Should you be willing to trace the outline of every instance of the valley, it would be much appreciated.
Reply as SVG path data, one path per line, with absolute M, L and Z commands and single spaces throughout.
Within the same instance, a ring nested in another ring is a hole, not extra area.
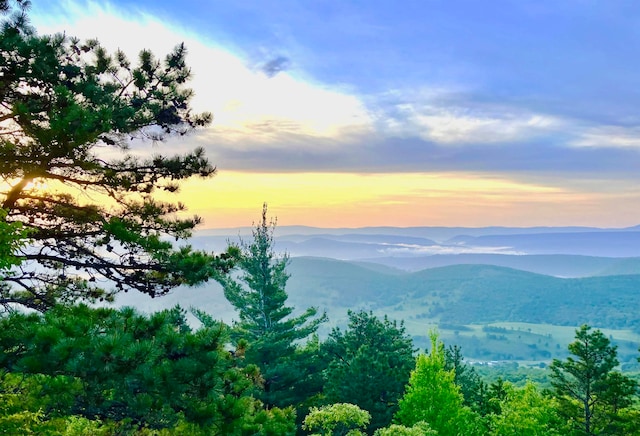
M 563 357 L 577 327 L 585 323 L 603 330 L 618 346 L 622 366 L 636 368 L 640 341 L 640 256 L 640 233 L 634 229 L 546 228 L 519 229 L 503 228 L 469 229 L 426 228 L 340 229 L 277 228 L 276 251 L 289 253 L 288 304 L 300 311 L 312 305 L 327 313 L 330 321 L 319 330 L 324 336 L 334 327 L 344 327 L 348 311 L 362 309 L 403 322 L 418 348 L 427 348 L 429 330 L 436 328 L 447 345 L 460 345 L 469 361 L 511 361 L 525 363 L 547 362 L 553 357 Z M 118 305 L 132 305 L 150 311 L 179 304 L 185 307 L 197 307 L 228 323 L 235 315 L 218 284 L 209 283 L 197 288 L 177 290 L 164 298 L 153 300 L 141 295 L 119 295 Z M 191 241 L 195 248 L 222 250 L 227 244 L 249 236 L 241 229 L 198 233 Z M 606 247 L 607 256 L 595 256 L 599 247 Z

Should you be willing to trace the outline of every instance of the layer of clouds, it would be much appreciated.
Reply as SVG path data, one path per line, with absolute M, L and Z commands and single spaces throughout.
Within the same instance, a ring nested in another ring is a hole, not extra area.
M 202 144 L 219 167 L 227 170 L 397 172 L 461 171 L 555 174 L 591 174 L 597 178 L 639 178 L 640 119 L 631 112 L 631 105 L 640 103 L 636 90 L 623 88 L 638 81 L 628 75 L 620 58 L 628 49 L 612 41 L 612 36 L 625 37 L 636 44 L 623 25 L 620 30 L 602 18 L 610 33 L 593 42 L 589 52 L 560 29 L 574 10 L 509 5 L 504 13 L 512 12 L 514 20 L 498 30 L 473 23 L 485 43 L 462 45 L 470 30 L 464 25 L 486 13 L 471 7 L 468 16 L 451 17 L 448 8 L 435 10 L 422 29 L 413 17 L 389 10 L 389 20 L 405 18 L 408 31 L 426 39 L 409 43 L 405 34 L 379 18 L 387 11 L 383 7 L 367 12 L 332 3 L 325 20 L 292 5 L 279 11 L 252 11 L 258 28 L 277 28 L 271 41 L 264 47 L 244 35 L 238 44 L 219 45 L 201 28 L 190 28 L 187 22 L 163 20 L 140 4 L 137 9 L 105 3 L 67 1 L 35 11 L 34 22 L 41 33 L 66 30 L 68 34 L 99 38 L 109 49 L 124 48 L 135 58 L 134 48 L 150 48 L 158 54 L 169 52 L 176 42 L 185 41 L 189 50 L 188 62 L 193 68 L 194 108 L 214 112 L 215 122 L 209 129 L 180 143 L 169 143 L 171 150 L 180 151 Z M 549 35 L 529 36 L 516 26 L 527 28 L 549 19 Z M 611 66 L 609 77 L 584 68 L 606 62 Z M 395 41 L 408 55 L 398 58 L 386 41 Z M 577 36 L 590 38 L 583 24 L 572 24 Z M 385 61 L 371 56 L 369 44 L 378 43 L 378 54 Z M 275 23 L 270 27 L 259 21 L 260 12 Z M 598 15 L 580 10 L 577 17 L 594 19 Z M 433 20 L 449 18 L 450 30 Z M 335 32 L 350 23 L 352 27 L 332 36 L 321 32 Z M 342 51 L 329 54 L 327 49 L 335 50 L 342 36 Z M 355 55 L 355 48 L 362 48 L 369 55 Z M 611 41 L 610 52 L 602 52 L 606 41 Z M 326 67 L 320 67 L 318 58 L 325 55 Z M 242 49 L 252 42 L 259 48 Z M 396 87 L 381 89 L 382 82 Z M 580 57 L 567 60 L 562 55 Z

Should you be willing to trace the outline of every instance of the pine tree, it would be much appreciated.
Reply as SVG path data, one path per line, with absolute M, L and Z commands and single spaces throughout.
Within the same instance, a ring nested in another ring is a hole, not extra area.
M 463 397 L 463 401 L 464 405 L 471 407 L 473 410 L 482 414 L 489 408 L 487 391 L 488 387 L 474 368 L 465 363 L 460 346 L 455 345 L 447 347 L 444 351 L 445 353 L 445 367 L 446 371 L 453 370 L 454 376 L 454 383 L 459 387 Z
M 240 366 L 240 358 L 228 349 L 228 327 L 199 312 L 194 313 L 203 323 L 196 331 L 191 328 L 182 309 L 175 308 L 145 316 L 130 308 L 116 310 L 108 308 L 93 309 L 83 305 L 70 306 L 57 306 L 43 314 L 38 313 L 26 314 L 17 311 L 0 319 L 0 368 L 26 381 L 18 390 L 29 387 L 31 399 L 22 405 L 26 408 L 30 404 L 44 413 L 46 419 L 76 415 L 92 420 L 129 423 L 135 428 L 171 429 L 182 420 L 208 430 L 205 434 L 290 434 L 295 427 L 292 410 L 273 409 L 269 412 L 264 411 L 260 402 L 252 396 L 253 388 L 260 378 L 256 366 Z M 270 433 L 259 429 L 274 427 L 289 430 Z
M 260 396 L 268 407 L 275 406 L 297 405 L 314 392 L 307 392 L 304 382 L 310 375 L 304 361 L 304 353 L 297 353 L 297 345 L 302 341 L 311 337 L 317 330 L 320 324 L 326 321 L 326 315 L 317 316 L 317 308 L 308 308 L 301 315 L 293 316 L 294 308 L 286 305 L 288 297 L 285 287 L 289 276 L 286 271 L 288 256 L 279 256 L 273 251 L 275 222 L 269 222 L 267 218 L 267 204 L 263 208 L 261 222 L 253 229 L 253 238 L 251 242 L 242 241 L 238 248 L 241 253 L 237 262 L 239 275 L 229 274 L 218 277 L 227 299 L 237 310 L 239 319 L 234 325 L 236 332 L 235 337 L 248 342 L 245 358 L 247 362 L 257 364 L 262 374 L 264 389 Z
M 550 366 L 552 383 L 555 395 L 559 402 L 561 415 L 571 424 L 575 435 L 611 435 L 620 434 L 621 429 L 626 425 L 622 419 L 624 410 L 630 406 L 637 387 L 634 381 L 615 370 L 619 363 L 617 356 L 617 347 L 611 344 L 609 339 L 599 330 L 592 330 L 590 326 L 584 324 L 576 332 L 576 340 L 567 346 L 574 357 L 568 357 L 564 362 L 555 358 Z
M 22 263 L 5 276 L 0 286 L 0 304 L 8 308 L 20 304 L 43 311 L 59 302 L 72 302 L 78 299 L 111 298 L 116 291 L 132 289 L 154 296 L 165 293 L 179 285 L 199 283 L 226 266 L 226 260 L 184 247 L 176 250 L 169 240 L 188 237 L 200 218 L 175 218 L 175 213 L 184 210 L 183 204 L 157 201 L 156 192 L 177 192 L 179 181 L 195 176 L 210 177 L 215 171 L 201 149 L 174 158 L 160 155 L 143 158 L 135 157 L 130 147 L 180 137 L 208 124 L 212 115 L 191 113 L 190 102 L 193 92 L 185 86 L 191 74 L 185 62 L 186 48 L 181 43 L 161 61 L 148 50 L 142 50 L 135 65 L 120 51 L 110 54 L 95 40 L 81 41 L 63 34 L 39 36 L 29 24 L 27 12 L 29 1 L 3 1 L 0 10 L 5 12 L 0 29 L 0 176 L 4 181 L 0 195 L 0 207 L 7 212 L 0 219 L 0 226 L 19 222 L 28 230 L 29 240 L 18 253 Z
M 24 245 L 28 233 L 24 229 L 21 223 L 7 223 L 5 219 L 7 214 L 3 209 L 0 209 L 0 274 L 4 270 L 10 269 L 13 266 L 21 264 L 21 259 L 16 256 L 16 252 Z

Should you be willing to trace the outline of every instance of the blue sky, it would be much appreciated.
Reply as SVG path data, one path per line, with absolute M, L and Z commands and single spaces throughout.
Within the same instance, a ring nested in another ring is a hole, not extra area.
M 640 223 L 640 73 L 640 3 L 632 1 L 505 1 L 215 1 L 115 1 L 101 2 L 33 0 L 33 21 L 42 34 L 64 30 L 71 35 L 99 38 L 107 47 L 151 48 L 159 55 L 184 40 L 190 50 L 196 108 L 214 112 L 214 125 L 183 143 L 168 143 L 167 148 L 180 150 L 203 144 L 221 173 L 209 183 L 188 185 L 186 192 L 207 190 L 218 209 L 194 198 L 191 209 L 210 218 L 210 226 L 245 225 L 258 215 L 262 201 L 267 201 L 283 223 L 335 226 L 386 225 L 588 225 L 619 227 Z

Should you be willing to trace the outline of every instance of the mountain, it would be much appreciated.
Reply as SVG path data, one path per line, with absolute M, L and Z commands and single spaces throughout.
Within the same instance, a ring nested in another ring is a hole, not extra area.
M 377 315 L 404 321 L 417 346 L 428 346 L 428 329 L 437 326 L 445 343 L 463 345 L 466 357 L 477 359 L 543 360 L 560 355 L 572 339 L 574 329 L 584 323 L 603 329 L 615 339 L 627 362 L 635 363 L 640 336 L 640 274 L 607 275 L 578 278 L 561 278 L 493 265 L 469 264 L 452 265 L 411 272 L 371 263 L 312 257 L 293 257 L 287 269 L 290 277 L 287 287 L 288 303 L 298 314 L 313 305 L 328 314 L 330 322 L 321 328 L 320 335 L 326 335 L 333 326 L 346 326 L 348 310 L 371 310 Z M 117 295 L 117 305 L 132 305 L 144 311 L 154 311 L 180 304 L 183 308 L 196 307 L 228 323 L 235 318 L 234 310 L 224 297 L 221 287 L 215 282 L 194 288 L 181 288 L 162 298 L 153 299 L 131 292 Z M 610 264 L 611 273 L 629 266 L 622 264 Z
M 461 254 L 402 257 L 382 257 L 366 259 L 362 259 L 362 262 L 370 262 L 401 270 L 414 271 L 431 268 L 463 264 L 474 264 L 502 266 L 551 276 L 571 278 L 604 275 L 640 274 L 640 257 L 626 258 L 599 257 L 591 256 L 558 254 L 552 255 L 516 255 L 473 253 L 461 253 Z
M 577 326 L 585 323 L 604 330 L 619 347 L 621 363 L 630 367 L 636 366 L 640 331 L 640 226 L 621 229 L 607 229 L 587 227 L 539 227 L 529 228 L 495 227 L 476 228 L 442 227 L 331 229 L 286 226 L 276 228 L 274 251 L 288 253 L 292 259 L 287 270 L 291 276 L 287 288 L 290 304 L 298 314 L 312 305 L 327 313 L 330 321 L 318 332 L 325 336 L 335 326 L 346 326 L 348 310 L 371 310 L 377 315 L 403 320 L 417 347 L 428 347 L 428 330 L 437 327 L 444 343 L 462 345 L 464 354 L 471 359 L 537 361 L 563 356 Z M 179 304 L 184 308 L 196 307 L 228 323 L 237 316 L 217 283 L 210 283 L 197 288 L 178 289 L 164 298 L 152 299 L 133 293 L 117 295 L 117 305 L 133 305 L 148 312 Z M 251 228 L 197 231 L 189 242 L 194 248 L 217 252 L 225 250 L 228 244 L 251 240 Z
M 303 226 L 278 226 L 276 230 L 276 237 L 292 235 L 310 236 L 356 234 L 369 235 L 373 234 L 417 237 L 431 239 L 441 242 L 448 240 L 460 235 L 465 235 L 474 237 L 486 235 L 500 235 L 523 234 L 587 232 L 613 231 L 640 231 L 640 226 L 625 228 L 605 228 L 577 226 L 548 227 L 544 226 L 534 227 L 504 227 L 500 226 L 478 227 L 453 227 L 431 226 L 409 227 L 395 227 L 387 226 L 352 228 L 323 228 Z M 238 228 L 215 229 L 200 229 L 197 233 L 202 236 L 215 236 L 240 235 L 247 236 L 251 235 L 252 227 L 236 227 Z
M 486 235 L 474 237 L 458 238 L 446 242 L 466 246 L 504 248 L 528 254 L 572 254 L 608 257 L 635 257 L 640 256 L 640 231 L 592 231 L 590 232 L 555 233 L 499 235 Z
M 502 227 L 468 228 L 424 227 L 404 228 L 382 227 L 351 229 L 326 229 L 295 226 L 276 229 L 275 250 L 288 253 L 292 257 L 308 256 L 372 262 L 409 271 L 458 264 L 488 264 L 561 277 L 577 277 L 640 273 L 640 226 L 623 229 L 606 229 L 583 227 L 555 227 L 514 228 Z M 220 252 L 230 243 L 239 243 L 242 238 L 248 241 L 251 237 L 249 228 L 241 229 L 197 232 L 189 242 L 196 248 Z M 622 264 L 622 259 L 629 259 Z
M 544 323 L 558 325 L 578 326 L 584 323 L 596 326 L 621 329 L 630 328 L 640 330 L 640 275 L 623 275 L 580 278 L 559 278 L 491 265 L 457 265 L 428 269 L 419 272 L 398 274 L 387 271 L 376 271 L 350 262 L 311 258 L 294 258 L 288 269 L 291 275 L 288 287 L 290 298 L 296 307 L 313 305 L 330 311 L 352 308 L 366 308 L 389 313 L 397 312 L 400 304 L 405 319 L 427 319 L 435 323 L 442 322 L 454 324 L 483 324 L 502 322 Z

